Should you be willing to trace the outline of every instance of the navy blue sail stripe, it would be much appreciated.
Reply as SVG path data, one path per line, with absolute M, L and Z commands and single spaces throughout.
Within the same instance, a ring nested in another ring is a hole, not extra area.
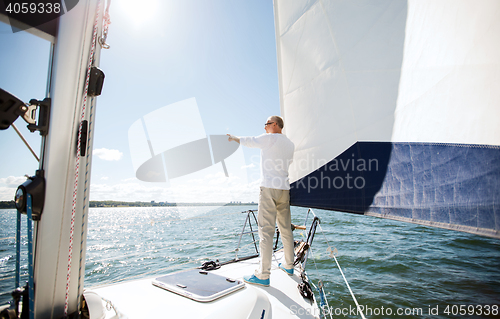
M 357 142 L 333 160 L 292 184 L 291 195 L 291 204 L 297 206 L 312 207 L 381 217 L 465 231 L 500 238 L 500 146 L 459 144 L 427 143 Z

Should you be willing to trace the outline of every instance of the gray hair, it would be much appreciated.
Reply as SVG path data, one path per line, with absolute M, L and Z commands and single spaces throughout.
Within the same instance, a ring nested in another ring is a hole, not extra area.
M 274 115 L 276 116 L 271 116 L 271 119 L 276 122 L 276 123 L 282 130 L 284 127 L 284 122 L 282 118 L 283 117 L 278 116 Z

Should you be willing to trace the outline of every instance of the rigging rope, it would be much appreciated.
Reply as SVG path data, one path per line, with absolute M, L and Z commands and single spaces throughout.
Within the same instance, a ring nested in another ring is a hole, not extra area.
M 110 45 L 106 43 L 107 38 L 108 34 L 109 25 L 111 24 L 111 21 L 109 13 L 109 9 L 111 4 L 111 0 L 108 0 L 106 9 L 104 13 L 103 20 L 104 21 L 103 26 L 102 36 L 99 37 L 99 42 L 102 48 L 105 49 L 110 49 Z
M 77 291 L 78 293 L 77 299 L 78 301 L 77 309 L 80 309 L 81 300 L 80 296 L 82 277 L 82 262 L 84 254 L 84 242 L 86 230 L 85 228 L 86 214 L 86 204 L 87 194 L 89 187 L 88 183 L 90 175 L 89 172 L 90 167 L 89 167 L 91 152 L 91 142 L 90 138 L 92 135 L 92 126 L 93 122 L 92 120 L 93 116 L 94 102 L 93 96 L 90 103 L 90 112 L 88 128 L 88 132 L 89 140 L 87 141 L 86 160 L 86 164 L 85 177 L 84 188 L 83 201 L 84 205 L 82 211 L 81 234 L 79 262 L 78 285 Z M 85 262 L 83 262 L 83 268 L 85 268 Z
M 12 128 L 13 128 L 24 143 L 39 163 L 40 160 L 39 158 L 27 141 L 22 134 L 15 125 L 14 123 L 11 124 Z
M 332 318 L 332 313 L 333 312 L 329 311 L 329 304 L 327 299 L 325 302 L 326 297 L 324 293 L 322 281 L 320 279 L 319 282 L 318 286 L 320 286 L 320 289 L 314 285 L 314 284 L 311 280 L 312 285 L 317 289 L 320 295 L 321 302 L 320 305 L 322 310 L 324 311 L 324 310 L 325 305 L 328 309 L 328 313 L 330 314 L 330 318 Z M 315 268 L 318 273 L 320 273 L 317 267 L 317 265 L 314 259 L 315 258 L 312 258 Z M 309 247 L 309 251 L 311 252 L 312 255 L 312 247 Z
M 100 13 L 101 0 L 97 2 L 96 17 L 94 22 L 92 42 L 87 67 L 87 72 L 83 97 L 83 101 L 78 134 L 77 150 L 75 168 L 75 176 L 73 198 L 72 207 L 71 222 L 69 244 L 67 276 L 65 297 L 64 316 L 67 318 L 69 301 L 69 292 L 71 272 L 72 256 L 74 232 L 78 186 L 78 182 L 80 161 L 80 155 L 82 131 L 82 126 L 85 115 L 87 96 L 92 64 L 95 49 Z
M 357 309 L 359 313 L 363 319 L 366 319 L 360 306 L 353 292 L 352 291 L 350 286 L 339 264 L 334 252 L 333 252 L 329 243 L 320 224 L 317 225 L 321 228 L 320 229 L 322 234 L 329 248 L 330 253 L 331 252 L 329 256 L 334 258 L 334 259 L 341 274 L 352 297 L 356 305 Z

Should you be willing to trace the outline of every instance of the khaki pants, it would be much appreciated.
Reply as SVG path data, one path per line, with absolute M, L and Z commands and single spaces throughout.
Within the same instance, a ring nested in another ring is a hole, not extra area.
M 255 271 L 255 276 L 261 279 L 268 279 L 270 276 L 272 257 L 273 239 L 275 231 L 276 220 L 277 221 L 282 241 L 284 247 L 285 259 L 283 266 L 288 269 L 293 268 L 294 256 L 294 250 L 293 236 L 291 228 L 291 216 L 289 200 L 290 200 L 289 190 L 284 190 L 261 187 L 260 191 L 258 209 L 258 228 L 260 240 L 260 255 L 261 259 L 260 268 Z

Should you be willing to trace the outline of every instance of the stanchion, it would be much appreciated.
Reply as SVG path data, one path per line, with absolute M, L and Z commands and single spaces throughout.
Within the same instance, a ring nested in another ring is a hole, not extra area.
M 28 265 L 29 279 L 28 283 L 29 297 L 29 318 L 34 319 L 34 282 L 33 259 L 33 243 L 32 220 L 32 199 L 30 194 L 27 194 L 27 222 L 28 244 Z

